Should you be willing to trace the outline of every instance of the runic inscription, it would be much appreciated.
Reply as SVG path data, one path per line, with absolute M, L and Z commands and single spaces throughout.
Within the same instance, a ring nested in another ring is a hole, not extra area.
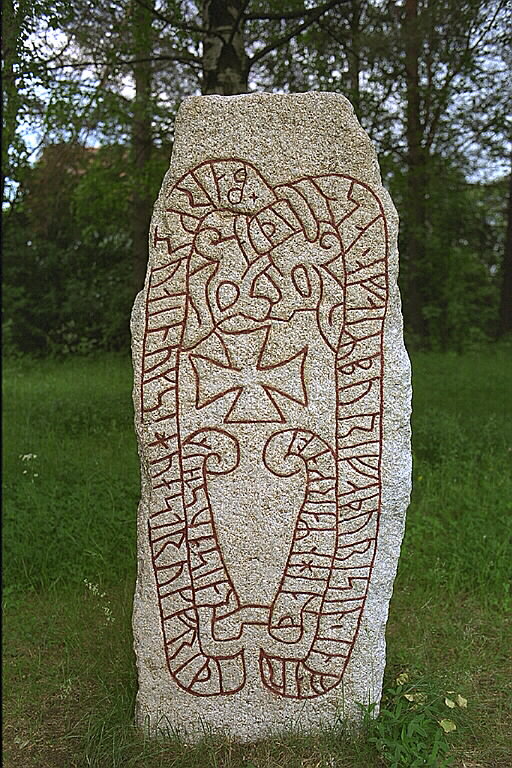
M 182 690 L 199 697 L 229 697 L 245 687 L 249 667 L 259 669 L 260 684 L 278 698 L 312 699 L 340 685 L 359 630 L 375 558 L 380 511 L 383 396 L 383 333 L 388 294 L 388 226 L 381 202 L 369 185 L 343 174 L 309 175 L 272 186 L 253 165 L 242 158 L 219 158 L 190 169 L 174 185 L 165 198 L 165 222 L 154 225 L 150 236 L 160 258 L 146 282 L 140 408 L 151 487 L 151 503 L 147 524 L 168 674 Z M 258 563 L 247 567 L 244 580 L 230 569 L 230 526 L 222 526 L 218 509 L 231 498 L 241 526 L 249 524 L 250 503 L 257 510 L 258 498 L 250 499 L 255 472 L 269 490 L 269 506 L 290 519 L 281 575 L 260 600 L 250 583 Z

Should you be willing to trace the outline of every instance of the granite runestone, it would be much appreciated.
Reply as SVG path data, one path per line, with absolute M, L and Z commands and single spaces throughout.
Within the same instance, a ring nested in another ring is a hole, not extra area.
M 135 421 L 141 462 L 142 491 L 138 514 L 138 571 L 133 614 L 134 644 L 138 668 L 137 723 L 155 735 L 164 729 L 194 740 L 206 731 L 220 731 L 241 742 L 298 729 L 312 731 L 342 720 L 356 725 L 361 716 L 360 705 L 380 702 L 385 661 L 385 630 L 410 493 L 410 364 L 404 346 L 398 286 L 397 213 L 381 182 L 376 152 L 345 97 L 333 93 L 261 94 L 228 97 L 204 96 L 188 98 L 178 111 L 172 159 L 154 209 L 150 232 L 150 255 L 144 289 L 136 298 L 132 316 Z

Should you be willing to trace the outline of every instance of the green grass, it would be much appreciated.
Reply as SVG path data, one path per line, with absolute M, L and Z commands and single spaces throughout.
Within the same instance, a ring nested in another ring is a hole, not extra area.
M 5 421 L 4 490 L 6 501 L 6 559 L 4 576 L 8 590 L 46 589 L 57 583 L 68 585 L 82 583 L 85 577 L 115 584 L 134 571 L 134 517 L 139 491 L 139 473 L 131 401 L 131 368 L 127 360 L 114 357 L 98 360 L 71 360 L 67 363 L 43 362 L 25 362 L 6 368 L 4 375 L 4 417 Z M 35 454 L 37 458 L 19 458 Z
M 127 358 L 71 359 L 65 362 L 7 362 L 4 371 L 4 763 L 7 768 L 115 768 L 207 768 L 367 768 L 385 766 L 443 765 L 443 746 L 447 746 L 452 764 L 461 768 L 508 768 L 512 765 L 510 548 L 512 484 L 512 424 L 509 416 L 512 369 L 510 350 L 495 347 L 463 356 L 424 354 L 414 356 L 414 489 L 387 631 L 388 659 L 382 714 L 376 724 L 368 718 L 360 737 L 352 738 L 339 727 L 308 738 L 298 733 L 244 747 L 209 735 L 193 748 L 175 741 L 150 742 L 134 730 L 132 720 L 136 681 L 130 631 L 131 604 L 135 575 L 135 517 L 139 491 L 138 466 L 131 410 L 131 368 Z M 458 728 L 446 736 L 438 724 L 440 719 L 451 719 Z M 445 698 L 455 700 L 457 694 L 468 700 L 467 708 L 446 706 Z M 405 671 L 409 677 L 398 686 L 395 679 Z M 404 756 L 401 763 L 392 762 L 394 754 Z

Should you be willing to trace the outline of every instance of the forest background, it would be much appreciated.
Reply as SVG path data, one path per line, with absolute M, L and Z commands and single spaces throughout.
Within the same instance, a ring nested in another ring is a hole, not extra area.
M 386 768 L 409 767 L 508 768 L 512 765 L 510 531 L 512 426 L 510 412 L 512 304 L 511 124 L 509 116 L 512 6 L 501 0 L 179 0 L 3 0 L 3 174 L 4 490 L 3 585 L 4 649 L 3 755 L 6 768 Z M 130 394 L 129 315 L 146 268 L 148 220 L 172 151 L 174 118 L 181 100 L 195 93 L 283 92 L 310 90 L 338 91 L 349 97 L 378 150 L 383 177 L 400 213 L 401 288 L 413 377 L 413 492 L 387 629 L 387 663 L 380 717 L 367 717 L 358 740 L 338 726 L 314 736 L 296 733 L 248 746 L 209 737 L 195 747 L 173 740 L 149 741 L 132 726 L 137 683 L 130 625 L 136 564 L 135 515 L 141 488 Z
M 511 139 L 509 74 L 512 55 L 507 43 L 512 13 L 504 0 L 329 0 L 320 3 L 307 0 L 113 0 L 5 0 L 3 26 L 4 138 L 3 146 L 4 286 L 4 345 L 7 355 L 59 355 L 128 349 L 130 308 L 146 273 L 148 220 L 172 151 L 173 125 L 178 106 L 185 97 L 196 93 L 291 92 L 310 90 L 339 91 L 348 97 L 378 150 L 385 185 L 389 188 L 401 217 L 401 283 L 408 347 L 460 351 L 503 336 L 512 331 L 512 282 Z

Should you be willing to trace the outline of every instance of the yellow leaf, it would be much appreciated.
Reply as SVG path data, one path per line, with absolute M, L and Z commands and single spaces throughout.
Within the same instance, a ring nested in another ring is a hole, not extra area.
M 396 679 L 396 684 L 398 685 L 402 685 L 408 681 L 409 677 L 407 673 L 403 671 Z
M 455 706 L 455 702 L 452 700 L 448 698 L 445 698 L 444 700 L 447 707 L 451 708 L 452 710 Z
M 446 734 L 447 733 L 457 730 L 456 729 L 456 725 L 453 721 L 446 719 L 444 719 L 440 721 L 439 720 L 439 724 Z
M 403 695 L 407 700 L 411 702 L 415 701 L 415 697 L 414 694 L 408 693 L 407 693 Z
M 467 699 L 463 697 L 459 694 L 457 697 L 456 701 L 459 707 L 463 708 L 467 708 L 467 703 L 468 703 Z

